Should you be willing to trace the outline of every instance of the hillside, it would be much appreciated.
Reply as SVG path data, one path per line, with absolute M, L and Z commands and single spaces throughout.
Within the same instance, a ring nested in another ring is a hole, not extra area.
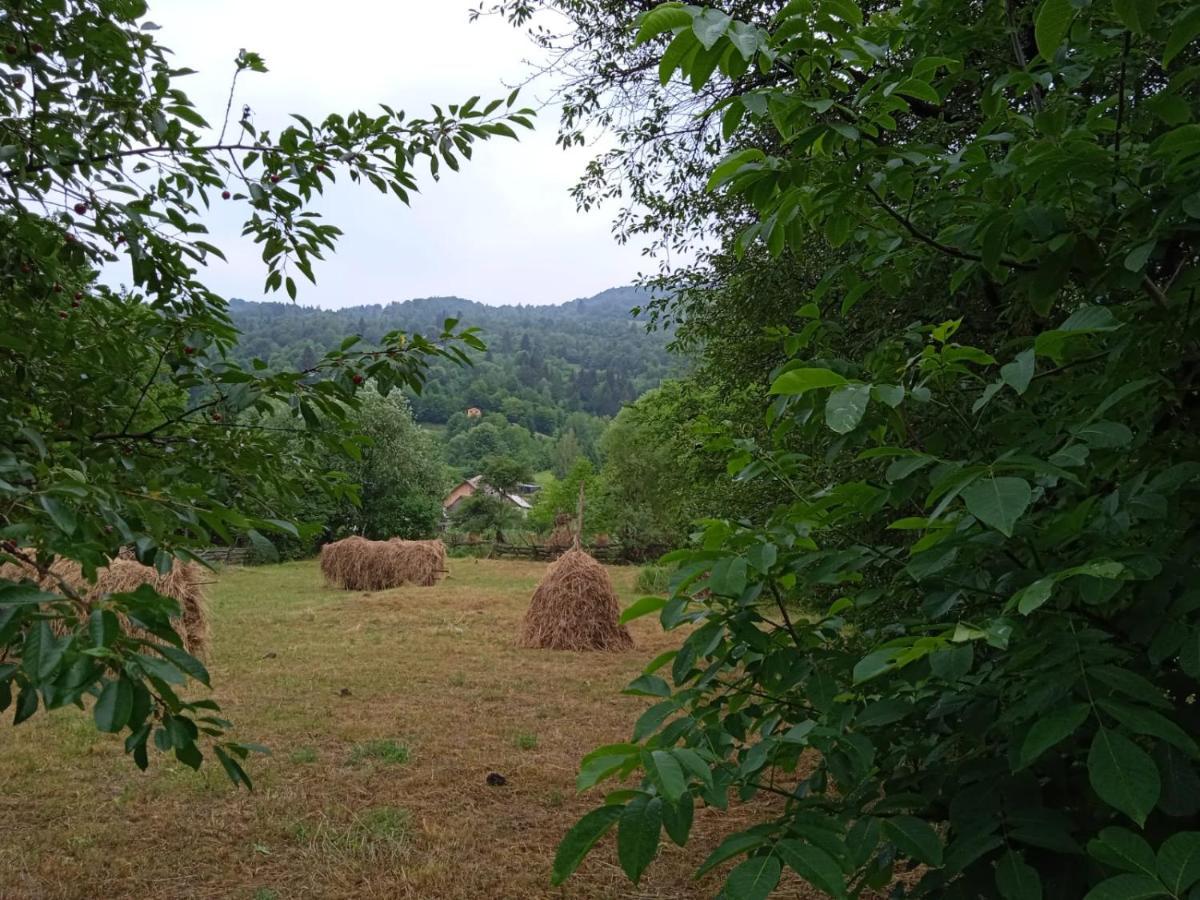
M 439 363 L 424 394 L 412 398 L 415 417 L 425 423 L 444 423 L 470 406 L 503 414 L 507 420 L 536 433 L 554 434 L 572 412 L 607 417 L 681 367 L 666 351 L 669 334 L 648 331 L 629 311 L 646 302 L 647 294 L 638 288 L 622 287 L 555 305 L 492 306 L 458 297 L 437 297 L 325 310 L 286 303 L 231 301 L 231 315 L 244 336 L 237 351 L 244 358 L 260 357 L 276 368 L 305 367 L 348 334 L 360 334 L 369 342 L 378 341 L 385 332 L 395 329 L 427 333 L 439 331 L 445 318 L 457 317 L 461 324 L 479 327 L 489 348 L 469 369 Z

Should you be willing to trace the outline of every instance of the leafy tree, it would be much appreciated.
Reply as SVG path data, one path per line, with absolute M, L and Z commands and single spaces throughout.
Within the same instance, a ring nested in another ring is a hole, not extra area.
M 529 481 L 532 476 L 528 466 L 517 460 L 507 457 L 492 457 L 485 465 L 482 471 L 483 481 L 492 488 L 505 494 L 516 494 L 521 484 Z
M 479 490 L 461 502 L 454 514 L 455 525 L 461 530 L 476 533 L 492 533 L 496 542 L 504 542 L 504 530 L 517 526 L 523 519 L 517 508 L 497 494 L 484 490 Z
M 204 212 L 213 202 L 232 204 L 245 212 L 244 234 L 262 248 L 267 288 L 296 296 L 295 272 L 312 279 L 314 262 L 336 246 L 340 231 L 309 208 L 327 185 L 342 177 L 406 198 L 416 187 L 416 163 L 456 169 L 476 141 L 513 134 L 511 124 L 530 124 L 512 97 L 482 107 L 476 98 L 421 119 L 395 111 L 335 113 L 316 121 L 303 117 L 274 135 L 241 120 L 210 128 L 179 86 L 182 70 L 156 40 L 141 0 L 6 3 L 0 22 L 0 316 L 0 562 L 23 563 L 49 578 L 54 559 L 76 560 L 89 578 L 128 545 L 142 562 L 164 569 L 212 541 L 242 535 L 269 547 L 261 531 L 301 534 L 287 519 L 315 484 L 337 498 L 347 496 L 344 482 L 315 475 L 304 462 L 317 445 L 349 451 L 356 441 L 344 424 L 365 379 L 381 390 L 419 389 L 433 359 L 462 361 L 483 342 L 449 320 L 434 340 L 392 331 L 367 350 L 348 338 L 302 370 L 272 371 L 263 359 L 239 365 L 227 302 L 203 283 L 204 263 L 222 252 L 205 239 Z M 229 740 L 214 701 L 184 699 L 179 688 L 190 678 L 207 685 L 210 677 L 201 662 L 184 652 L 169 616 L 178 606 L 147 588 L 87 604 L 64 582 L 53 592 L 7 577 L 0 581 L 0 711 L 14 707 L 14 721 L 94 696 L 93 715 L 100 730 L 126 734 L 125 749 L 145 768 L 150 743 L 194 768 L 202 764 L 201 733 L 232 780 L 249 784 L 241 763 L 251 747 Z M 268 415 L 282 407 L 291 411 L 293 437 L 241 424 L 249 410 Z M 127 272 L 129 292 L 115 292 L 95 280 L 101 265 Z M 266 70 L 261 57 L 242 52 L 233 78 Z
M 723 890 L 727 897 L 766 897 L 788 867 L 829 896 L 856 896 L 888 886 L 899 867 L 925 866 L 920 882 L 893 890 L 934 897 L 1185 897 L 1194 894 L 1200 805 L 1194 696 L 1200 683 L 1196 600 L 1200 457 L 1196 442 L 1196 187 L 1200 158 L 1194 78 L 1200 21 L 1192 3 L 860 3 L 790 2 L 770 21 L 739 21 L 718 10 L 667 3 L 640 18 L 638 41 L 657 43 L 665 82 L 679 69 L 694 88 L 721 94 L 718 113 L 727 133 L 740 129 L 746 144 L 712 170 L 709 182 L 750 219 L 732 253 L 819 256 L 821 279 L 799 301 L 806 326 L 782 342 L 791 359 L 773 374 L 766 441 L 717 437 L 737 478 L 768 483 L 781 501 L 750 520 L 709 520 L 698 549 L 674 553 L 673 597 L 636 606 L 690 632 L 661 675 L 649 671 L 630 688 L 657 698 L 626 743 L 603 747 L 584 760 L 579 786 L 641 770 L 644 780 L 584 817 L 561 844 L 553 877 L 560 882 L 614 824 L 622 867 L 636 881 L 656 854 L 660 832 L 686 843 L 695 799 L 718 807 L 768 791 L 780 800 L 758 824 L 729 836 L 701 869 L 736 859 Z
M 329 524 L 375 539 L 398 537 L 413 539 L 431 537 L 441 519 L 441 501 L 450 484 L 436 439 L 414 423 L 408 403 L 397 391 L 385 397 L 372 390 L 363 392 L 360 406 L 351 419 L 350 426 L 367 439 L 360 455 L 347 463 L 336 458 L 328 458 L 327 468 L 335 468 L 340 464 L 360 492 L 359 503 L 342 505 Z
M 585 533 L 604 532 L 610 530 L 611 524 L 607 506 L 601 501 L 605 487 L 591 462 L 586 459 L 578 459 L 564 478 L 554 478 L 542 486 L 535 496 L 534 505 L 528 516 L 530 524 L 539 530 L 546 531 L 553 527 L 557 516 L 566 514 L 574 518 L 577 513 L 580 485 L 584 488 L 586 506 L 584 520 Z

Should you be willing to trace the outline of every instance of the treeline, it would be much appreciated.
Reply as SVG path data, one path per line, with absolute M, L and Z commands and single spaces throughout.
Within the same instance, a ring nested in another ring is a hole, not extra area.
M 244 335 L 236 351 L 240 359 L 262 358 L 275 371 L 308 369 L 326 351 L 339 345 L 347 334 L 360 334 L 368 344 L 376 344 L 393 329 L 437 335 L 448 317 L 480 329 L 488 351 L 475 356 L 472 367 L 460 367 L 448 362 L 435 365 L 425 391 L 409 397 L 417 422 L 443 424 L 470 408 L 496 414 L 534 434 L 554 436 L 573 413 L 608 417 L 683 366 L 666 352 L 671 335 L 662 331 L 649 332 L 630 312 L 648 303 L 649 295 L 637 288 L 616 288 L 594 296 L 551 306 L 492 306 L 455 297 L 427 298 L 333 310 L 307 308 L 285 303 L 252 303 L 236 300 L 230 305 L 234 323 Z

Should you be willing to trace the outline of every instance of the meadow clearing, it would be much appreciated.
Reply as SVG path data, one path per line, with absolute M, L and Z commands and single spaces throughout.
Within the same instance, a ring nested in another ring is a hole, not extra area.
M 619 693 L 647 662 L 675 642 L 651 617 L 631 622 L 637 648 L 616 654 L 519 650 L 513 641 L 544 564 L 455 558 L 449 576 L 435 587 L 405 587 L 371 594 L 325 588 L 315 561 L 225 570 L 210 585 L 214 643 L 208 659 L 216 694 L 241 739 L 269 745 L 273 755 L 250 758 L 255 793 L 234 790 L 214 762 L 195 773 L 169 756 L 152 755 L 150 771 L 141 774 L 122 752 L 118 737 L 98 733 L 88 716 L 70 707 L 14 727 L 0 723 L 0 899 L 141 897 L 270 899 L 315 898 L 709 897 L 719 892 L 724 871 L 693 881 L 693 869 L 742 817 L 698 808 L 692 842 L 685 851 L 667 843 L 639 887 L 626 882 L 617 865 L 611 836 L 562 889 L 549 886 L 549 870 L 556 842 L 577 817 L 601 801 L 600 790 L 579 798 L 573 784 L 580 757 L 599 744 L 625 740 L 646 699 Z M 608 569 L 624 604 L 633 601 L 636 568 Z M 800 886 L 783 887 L 778 896 L 808 896 Z M 488 786 L 492 772 L 503 774 L 507 785 Z

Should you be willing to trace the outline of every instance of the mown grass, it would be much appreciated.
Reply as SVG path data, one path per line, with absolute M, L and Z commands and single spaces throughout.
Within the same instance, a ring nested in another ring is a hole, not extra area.
M 691 872 L 724 835 L 739 826 L 738 817 L 697 810 L 694 845 L 684 850 L 664 844 L 662 857 L 636 889 L 620 875 L 610 837 L 563 890 L 550 888 L 549 871 L 558 839 L 577 818 L 603 801 L 600 791 L 578 797 L 573 783 L 580 757 L 597 745 L 628 739 L 631 725 L 649 701 L 619 693 L 647 661 L 677 642 L 650 618 L 633 623 L 638 648 L 627 653 L 580 654 L 518 649 L 513 637 L 544 566 L 529 562 L 452 560 L 450 577 L 437 586 L 366 594 L 326 589 L 313 561 L 226 571 L 211 588 L 215 636 L 209 664 L 217 698 L 243 738 L 270 746 L 274 753 L 249 759 L 255 792 L 235 791 L 214 763 L 194 772 L 166 756 L 152 756 L 149 772 L 140 773 L 122 752 L 120 738 L 97 733 L 84 712 L 67 708 L 14 727 L 0 722 L 0 896 L 5 900 L 108 898 L 362 898 L 707 897 L 718 892 L 718 878 L 691 881 Z M 635 569 L 611 569 L 625 603 L 635 598 Z M 504 775 L 504 787 L 486 783 L 492 772 Z

